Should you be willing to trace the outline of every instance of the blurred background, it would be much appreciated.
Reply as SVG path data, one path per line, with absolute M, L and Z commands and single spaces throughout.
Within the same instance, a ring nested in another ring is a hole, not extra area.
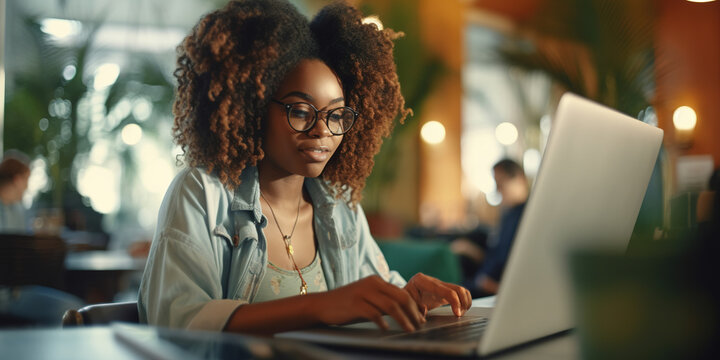
M 382 148 L 364 194 L 363 205 L 373 232 L 394 268 L 407 276 L 419 270 L 453 282 L 471 281 L 490 239 L 494 237 L 505 206 L 493 175 L 493 165 L 505 157 L 520 164 L 530 185 L 537 173 L 560 95 L 568 90 L 597 101 L 665 130 L 664 143 L 633 236 L 630 247 L 697 231 L 697 224 L 712 211 L 708 181 L 720 162 L 720 3 L 679 0 L 354 0 L 370 22 L 405 33 L 396 43 L 396 62 L 404 96 L 414 115 L 396 128 Z M 171 138 L 175 48 L 203 14 L 226 4 L 225 0 L 1 0 L 3 34 L 0 58 L 0 93 L 4 90 L 4 102 L 0 104 L 1 149 L 25 160 L 31 171 L 21 204 L 27 209 L 26 237 L 59 237 L 62 276 L 47 285 L 72 294 L 83 303 L 134 300 L 162 196 L 178 169 L 178 150 Z M 329 1 L 292 0 L 309 17 Z M 3 281 L 7 285 L 39 284 L 36 280 L 21 280 L 14 269 Z M 412 248 L 423 261 L 403 262 L 397 254 Z

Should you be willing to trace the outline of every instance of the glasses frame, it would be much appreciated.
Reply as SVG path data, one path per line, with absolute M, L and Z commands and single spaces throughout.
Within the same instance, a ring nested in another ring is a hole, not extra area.
M 359 113 L 355 110 L 347 106 L 343 106 L 325 110 L 319 110 L 310 103 L 301 101 L 289 103 L 285 103 L 275 99 L 270 100 L 286 108 L 286 119 L 290 127 L 297 132 L 303 133 L 311 131 L 317 123 L 320 113 L 326 113 L 324 120 L 329 131 L 335 136 L 343 135 L 349 132 L 352 128 L 357 120 Z M 290 113 L 292 106 L 298 104 L 303 104 L 308 105 L 315 111 L 311 125 L 306 130 L 297 130 L 292 124 L 290 120 Z M 329 126 L 328 114 L 339 109 L 345 109 L 349 110 L 353 113 L 354 117 L 352 124 L 342 133 L 336 133 L 331 130 Z

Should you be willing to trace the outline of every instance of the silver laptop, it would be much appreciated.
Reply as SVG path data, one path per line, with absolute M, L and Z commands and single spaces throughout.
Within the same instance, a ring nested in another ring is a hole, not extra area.
M 574 326 L 567 262 L 568 254 L 576 250 L 596 249 L 606 251 L 625 252 L 662 142 L 662 130 L 570 93 L 562 97 L 538 174 L 518 229 L 494 307 L 472 307 L 462 318 L 456 318 L 447 306 L 433 310 L 423 328 L 413 333 L 403 333 L 396 323 L 391 330 L 383 332 L 370 322 L 281 333 L 275 336 L 321 343 L 453 355 L 486 355 L 570 329 Z

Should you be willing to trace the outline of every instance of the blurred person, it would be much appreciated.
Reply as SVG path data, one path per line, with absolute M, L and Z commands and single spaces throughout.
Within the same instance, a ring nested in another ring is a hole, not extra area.
M 720 282 L 717 278 L 717 274 L 720 273 L 720 262 L 717 261 L 717 257 L 720 252 L 720 168 L 716 168 L 708 182 L 707 199 L 710 204 L 704 207 L 702 214 L 698 208 L 698 243 L 690 257 L 690 263 L 695 264 L 697 277 L 688 279 L 688 283 L 700 284 L 700 288 L 708 298 L 706 313 L 715 314 L 714 321 L 709 322 L 713 325 L 701 330 L 707 333 L 705 347 L 700 349 L 704 354 L 715 356 L 720 353 Z M 698 206 L 702 205 L 698 202 Z
M 22 233 L 28 231 L 27 215 L 26 210 L 22 202 L 23 195 L 27 189 L 31 171 L 26 161 L 15 155 L 8 155 L 0 164 L 0 232 L 5 232 Z
M 404 118 L 410 111 L 405 108 L 392 55 L 394 31 L 362 23 L 362 13 L 343 2 L 326 6 L 310 22 L 285 0 L 230 1 L 225 7 L 204 16 L 179 47 L 174 135 L 189 166 L 175 177 L 165 196 L 140 289 L 138 305 L 140 321 L 159 326 L 230 331 L 265 335 L 320 324 L 341 324 L 359 320 L 371 320 L 381 328 L 389 327 L 382 315 L 392 316 L 407 332 L 424 324 L 426 311 L 447 303 L 459 317 L 472 305 L 468 290 L 419 273 L 407 281 L 390 269 L 370 233 L 359 199 L 384 136 L 389 136 L 396 117 Z
M 696 213 L 697 217 L 698 235 L 700 239 L 706 239 L 709 241 L 720 241 L 720 168 L 717 168 L 712 174 L 708 182 L 708 189 L 700 193 L 698 197 Z
M 521 166 L 513 160 L 503 158 L 493 166 L 493 173 L 497 189 L 502 196 L 501 206 L 503 210 L 497 230 L 494 235 L 488 241 L 488 248 L 482 265 L 475 278 L 473 296 L 496 295 L 513 242 L 529 193 L 529 184 Z

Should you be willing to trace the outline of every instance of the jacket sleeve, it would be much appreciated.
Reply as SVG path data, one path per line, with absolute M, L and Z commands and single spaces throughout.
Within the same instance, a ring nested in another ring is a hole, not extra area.
M 183 172 L 176 177 L 166 195 L 160 210 L 157 228 L 141 283 L 138 302 L 140 321 L 156 326 L 212 330 L 222 330 L 230 316 L 242 302 L 237 300 L 223 299 L 223 290 L 221 278 L 221 268 L 212 246 L 218 246 L 218 242 L 213 242 L 208 228 L 207 205 L 202 178 L 197 170 Z
M 390 269 L 384 256 L 371 234 L 367 220 L 362 207 L 358 204 L 355 209 L 356 215 L 356 224 L 358 236 L 358 242 L 360 258 L 360 278 L 366 277 L 372 275 L 379 275 L 385 280 L 399 287 L 406 286 L 406 280 L 397 272 Z

